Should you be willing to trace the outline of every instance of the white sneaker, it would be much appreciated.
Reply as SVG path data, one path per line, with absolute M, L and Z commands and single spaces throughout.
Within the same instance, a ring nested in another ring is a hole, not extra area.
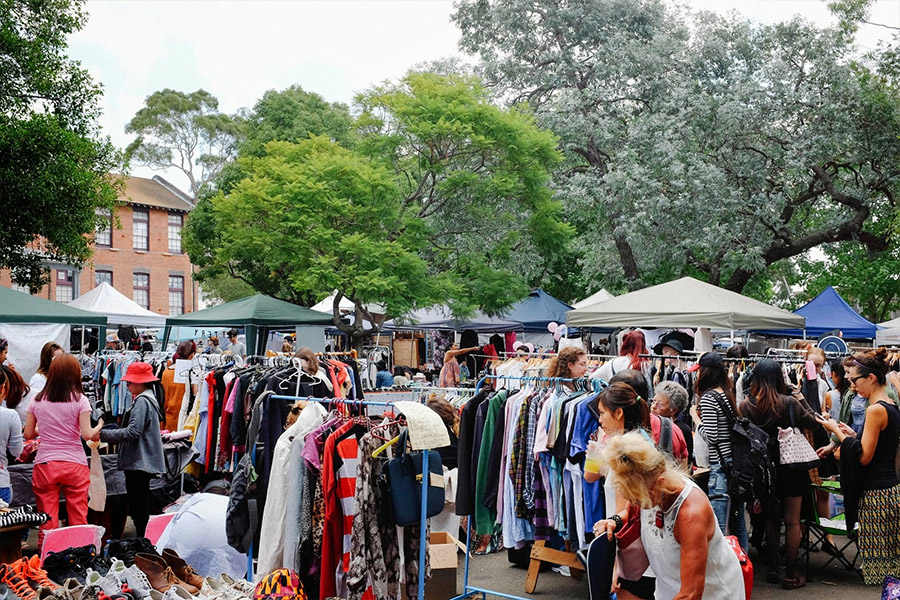
M 126 583 L 124 576 L 126 569 L 127 569 L 123 561 L 113 557 L 111 560 L 111 565 L 106 576 L 108 578 L 117 580 L 120 584 Z
M 237 590 L 228 586 L 221 582 L 209 577 L 205 578 L 200 591 L 201 596 L 213 600 L 243 600 L 246 598 Z
M 564 565 L 558 565 L 553 567 L 552 568 L 552 572 L 553 571 L 564 576 L 571 577 L 571 575 L 569 567 Z
M 243 579 L 234 579 L 226 573 L 222 573 L 220 579 L 226 586 L 234 589 L 240 593 L 242 597 L 253 598 L 255 591 L 255 586 L 251 583 Z
M 137 600 L 143 600 L 151 596 L 152 587 L 143 571 L 133 565 L 125 569 L 122 573 L 122 577 Z
M 88 567 L 84 586 L 86 590 L 93 587 L 98 588 L 106 594 L 110 596 L 119 593 L 121 590 L 121 586 L 117 580 L 113 578 L 105 577 Z
M 194 600 L 195 597 L 188 592 L 181 585 L 172 585 L 163 595 L 164 600 Z
M 151 588 L 149 593 L 150 595 L 151 600 L 165 600 L 165 598 L 164 594 L 156 590 Z

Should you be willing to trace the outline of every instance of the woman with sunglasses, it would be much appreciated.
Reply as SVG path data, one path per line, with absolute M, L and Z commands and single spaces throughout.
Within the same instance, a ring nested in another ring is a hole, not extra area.
M 846 376 L 859 394 L 868 400 L 864 423 L 859 434 L 845 424 L 836 422 L 828 415 L 821 415 L 820 422 L 840 439 L 842 460 L 858 460 L 861 491 L 859 510 L 859 552 L 865 583 L 869 585 L 881 585 L 886 575 L 896 575 L 900 570 L 900 484 L 895 469 L 895 461 L 900 433 L 900 410 L 888 395 L 886 378 L 889 368 L 886 361 L 887 351 L 883 347 L 863 353 L 856 353 L 845 365 Z

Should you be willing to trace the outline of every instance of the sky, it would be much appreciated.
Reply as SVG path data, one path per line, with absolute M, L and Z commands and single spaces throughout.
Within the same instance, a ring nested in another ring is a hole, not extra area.
M 88 0 L 89 20 L 85 28 L 70 37 L 69 55 L 78 60 L 104 88 L 101 128 L 122 149 L 134 139 L 123 130 L 151 93 L 166 88 L 189 92 L 202 88 L 218 98 L 220 110 L 229 113 L 252 106 L 269 89 L 284 89 L 296 83 L 330 101 L 352 102 L 354 94 L 380 82 L 400 77 L 415 64 L 452 56 L 462 57 L 457 47 L 459 33 L 449 19 L 454 7 L 450 0 L 284 0 L 276 1 L 254 0 Z M 821 0 L 683 0 L 689 7 L 722 13 L 734 10 L 750 19 L 768 23 L 786 20 L 797 14 L 824 26 L 833 19 Z M 878 0 L 868 20 L 900 28 L 900 0 Z M 891 29 L 863 25 L 858 37 L 861 48 L 872 48 L 881 40 L 890 40 Z M 161 173 L 145 167 L 134 167 L 131 174 L 147 178 L 159 173 L 184 190 L 188 189 L 187 178 L 174 169 Z

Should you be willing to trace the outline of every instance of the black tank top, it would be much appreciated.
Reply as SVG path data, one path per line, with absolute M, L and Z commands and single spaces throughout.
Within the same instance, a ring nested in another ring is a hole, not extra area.
M 895 468 L 895 459 L 897 454 L 898 442 L 900 438 L 900 409 L 892 402 L 890 403 L 881 401 L 877 404 L 884 407 L 887 412 L 888 419 L 885 428 L 879 433 L 876 448 L 872 459 L 868 466 L 863 466 L 861 470 L 862 490 L 877 490 L 891 488 L 899 483 Z M 865 427 L 865 423 L 858 439 L 862 440 Z

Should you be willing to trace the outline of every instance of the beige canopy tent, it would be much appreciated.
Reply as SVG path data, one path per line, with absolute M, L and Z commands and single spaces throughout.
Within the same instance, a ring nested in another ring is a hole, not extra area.
M 628 293 L 590 306 L 568 312 L 566 322 L 568 326 L 585 327 L 706 327 L 730 329 L 747 329 L 804 328 L 805 318 L 730 291 L 700 281 L 690 277 L 685 277 L 677 280 Z

